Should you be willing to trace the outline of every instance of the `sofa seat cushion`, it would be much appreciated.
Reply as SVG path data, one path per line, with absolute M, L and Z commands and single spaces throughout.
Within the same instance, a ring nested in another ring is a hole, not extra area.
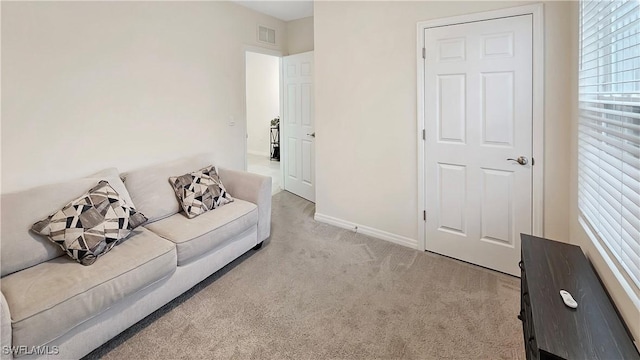
M 67 257 L 59 257 L 2 278 L 1 285 L 2 292 L 5 296 L 11 313 L 14 346 L 37 346 L 45 344 L 63 335 L 74 327 L 99 314 L 120 300 L 166 277 L 175 271 L 177 262 L 175 245 L 141 227 L 133 231 L 131 237 L 105 255 L 97 262 L 91 266 L 83 266 Z
M 177 248 L 178 266 L 184 265 L 213 250 L 230 239 L 257 224 L 258 216 L 257 206 L 251 202 L 235 199 L 234 202 L 207 212 L 189 220 L 184 214 L 179 213 L 159 221 L 145 225 L 145 227 L 162 237 L 175 243 Z

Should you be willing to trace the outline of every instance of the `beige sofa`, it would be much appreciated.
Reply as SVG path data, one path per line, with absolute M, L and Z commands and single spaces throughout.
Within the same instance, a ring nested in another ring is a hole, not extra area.
M 271 201 L 271 178 L 227 169 L 219 169 L 221 180 L 235 201 L 191 219 L 182 214 L 174 193 L 168 181 L 168 177 L 184 174 L 215 163 L 209 153 L 196 156 L 121 174 L 115 169 L 109 169 L 89 177 L 14 193 L 2 194 L 1 207 L 1 328 L 2 358 L 80 358 L 145 317 L 252 248 L 258 248 L 270 233 Z M 83 266 L 70 259 L 53 243 L 29 230 L 32 224 L 54 212 L 95 185 L 100 180 L 107 180 L 117 192 L 150 219 L 145 225 L 134 230 L 130 237 L 90 266 Z

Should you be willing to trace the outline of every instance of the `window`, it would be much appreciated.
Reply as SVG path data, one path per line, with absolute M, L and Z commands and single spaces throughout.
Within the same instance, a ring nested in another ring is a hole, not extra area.
M 619 1 L 580 1 L 579 111 L 578 170 L 578 205 L 583 222 L 612 256 L 620 269 L 640 288 L 640 18 L 640 0 Z

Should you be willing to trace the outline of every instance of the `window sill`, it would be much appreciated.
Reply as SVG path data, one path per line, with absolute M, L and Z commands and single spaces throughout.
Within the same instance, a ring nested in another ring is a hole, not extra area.
M 597 250 L 598 254 L 607 266 L 613 276 L 618 282 L 626 294 L 637 309 L 640 309 L 640 289 L 622 267 L 614 256 L 610 252 L 591 228 L 591 227 L 583 217 L 579 215 L 578 219 L 582 228 L 591 242 Z

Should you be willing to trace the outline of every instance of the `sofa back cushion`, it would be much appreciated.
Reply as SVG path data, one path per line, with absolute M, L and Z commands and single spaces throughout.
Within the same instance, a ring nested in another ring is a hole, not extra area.
M 145 215 L 148 219 L 149 223 L 168 217 L 177 213 L 181 210 L 181 206 L 176 197 L 174 190 L 169 182 L 169 178 L 175 176 L 179 176 L 205 167 L 213 164 L 213 155 L 210 153 L 206 153 L 146 167 L 128 172 L 122 175 L 125 179 L 125 184 L 133 201 L 137 210 Z
M 0 268 L 2 276 L 24 269 L 55 258 L 64 254 L 60 247 L 40 235 L 38 235 L 30 230 L 34 223 L 41 220 L 83 194 L 102 180 L 106 180 L 123 198 L 131 204 L 133 203 L 120 177 L 117 169 L 111 168 L 85 178 L 76 179 L 62 183 L 46 185 L 14 193 L 2 194 L 0 202 Z

